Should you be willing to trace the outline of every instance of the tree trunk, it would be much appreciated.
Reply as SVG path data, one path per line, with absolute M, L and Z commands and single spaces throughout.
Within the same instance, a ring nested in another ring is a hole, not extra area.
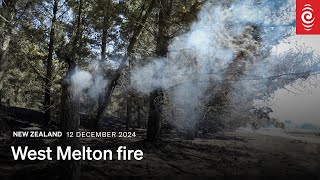
M 8 51 L 9 43 L 10 45 L 12 31 L 11 27 L 7 26 L 9 28 L 11 28 L 6 30 L 5 31 L 3 35 L 3 41 L 1 42 L 0 53 L 0 61 L 2 64 L 4 60 L 7 52 Z M 2 67 L 0 70 L 2 73 Z
M 104 92 L 104 96 L 100 106 L 98 106 L 97 112 L 94 124 L 94 130 L 99 130 L 101 126 L 103 115 L 104 112 L 108 105 L 111 100 L 111 97 L 114 90 L 121 75 L 122 70 L 125 68 L 127 60 L 130 56 L 133 50 L 135 44 L 144 26 L 144 25 L 153 9 L 155 4 L 156 0 L 152 0 L 148 8 L 145 13 L 145 14 L 141 13 L 140 15 L 141 19 L 139 24 L 136 26 L 128 46 L 126 55 L 125 55 L 120 63 L 120 65 L 114 74 L 110 79 L 111 79 L 110 83 L 108 83 L 106 88 Z
M 80 98 L 79 94 L 74 91 L 70 79 L 72 73 L 76 67 L 76 63 L 72 60 L 68 60 L 68 68 L 66 76 L 63 81 L 61 105 L 62 111 L 62 128 L 65 135 L 67 131 L 68 132 L 74 132 L 78 131 L 79 127 L 79 121 L 80 119 L 79 114 Z M 81 161 L 70 160 L 72 161 L 62 161 L 63 170 L 62 175 L 63 179 L 70 180 L 68 179 L 76 180 L 80 179 L 81 173 Z M 75 137 L 64 137 L 62 143 L 64 148 L 70 146 L 74 149 L 81 149 L 81 145 L 79 139 Z
M 128 93 L 127 98 L 127 106 L 126 113 L 127 111 L 126 118 L 126 131 L 129 131 L 131 120 L 131 113 L 132 109 L 130 108 L 132 108 L 131 103 L 131 98 L 130 94 L 132 93 Z
M 10 1 L 2 2 L 0 11 L 2 16 L 0 19 L 0 82 L 0 91 L 2 91 L 2 83 L 3 67 L 4 61 L 6 57 L 7 51 L 8 51 L 12 36 L 13 28 L 13 21 L 16 14 L 15 3 L 16 5 L 16 0 L 14 0 Z
M 102 66 L 106 59 L 107 54 L 106 49 L 107 51 L 107 39 L 108 35 L 109 23 L 111 4 L 110 0 L 106 0 L 106 5 L 104 7 L 104 14 L 102 26 L 101 44 L 101 55 L 100 62 L 98 66 L 98 74 L 102 75 L 103 73 L 103 66 Z M 104 97 L 104 92 L 101 92 L 98 97 L 98 110 L 102 106 L 105 96 Z
M 0 19 L 0 63 L 2 64 L 9 46 L 11 40 L 13 20 L 15 16 L 16 11 L 15 8 L 16 0 L 12 0 L 1 4 L 2 8 L 0 9 L 2 17 Z M 1 69 L 0 69 L 1 72 L 3 70 Z
M 169 33 L 171 8 L 172 8 L 172 1 L 164 0 L 160 0 L 159 5 L 160 10 L 159 15 L 158 32 L 156 48 L 156 55 L 160 57 L 164 57 L 167 55 L 168 49 L 169 39 L 170 41 Z M 150 93 L 149 111 L 148 122 L 147 141 L 152 142 L 156 142 L 160 140 L 161 122 L 162 122 L 161 117 L 161 106 L 157 99 L 158 97 L 162 95 L 161 89 L 157 89 Z
M 156 142 L 160 140 L 161 138 L 161 106 L 156 102 L 156 98 L 160 96 L 161 91 L 159 90 L 155 90 L 150 94 L 149 109 L 148 123 L 147 132 L 147 141 L 152 142 Z
M 141 120 L 141 106 L 139 101 L 138 104 L 137 109 L 138 107 L 137 111 L 138 111 L 137 117 L 137 127 L 140 128 L 142 127 Z
M 242 45 L 244 50 L 240 50 L 236 55 L 232 62 L 228 66 L 224 75 L 224 80 L 221 85 L 220 89 L 215 93 L 212 99 L 208 102 L 208 106 L 214 106 L 215 110 L 214 114 L 215 118 L 214 121 L 215 127 L 211 127 L 207 125 L 206 128 L 210 127 L 205 131 L 210 131 L 212 132 L 224 128 L 224 118 L 226 117 L 225 110 L 229 108 L 228 106 L 232 105 L 234 107 L 245 107 L 245 101 L 238 102 L 232 101 L 232 94 L 235 90 L 234 85 L 235 84 L 242 79 L 246 72 L 254 63 L 254 61 L 250 53 L 254 54 L 257 50 L 255 46 L 248 43 Z M 259 33 L 258 29 L 252 27 L 252 29 L 241 33 L 248 33 L 252 36 L 252 40 L 249 42 L 259 42 L 257 34 Z M 240 45 L 240 43 L 246 43 L 241 41 L 241 38 L 238 42 L 234 41 Z M 212 120 L 205 120 L 205 124 L 209 124 L 208 122 Z
M 58 9 L 58 0 L 54 0 L 53 14 L 51 22 L 50 37 L 49 44 L 49 48 L 48 57 L 46 65 L 46 75 L 44 89 L 45 89 L 44 104 L 44 117 L 45 125 L 48 125 L 51 120 L 51 96 L 52 76 L 52 63 L 54 47 L 55 26 L 56 21 L 56 17 Z
M 66 61 L 68 64 L 68 69 L 65 77 L 63 82 L 62 97 L 62 101 L 61 99 L 62 105 L 62 119 L 61 119 L 64 133 L 69 132 L 74 132 L 78 131 L 80 123 L 80 117 L 79 113 L 80 105 L 80 96 L 79 92 L 74 91 L 74 88 L 71 83 L 70 79 L 77 65 L 75 59 L 77 51 L 79 46 L 77 46 L 81 38 L 81 27 L 82 5 L 82 0 L 79 0 L 78 14 L 77 21 L 77 27 L 75 36 L 73 41 L 71 45 L 71 51 L 68 57 L 66 57 Z M 76 180 L 80 179 L 81 175 L 81 161 L 69 160 L 71 161 L 63 161 L 63 167 L 62 176 L 67 180 L 71 179 L 72 180 Z M 64 137 L 63 142 L 63 147 L 70 146 L 74 149 L 81 150 L 81 143 L 77 137 L 73 136 L 74 137 Z

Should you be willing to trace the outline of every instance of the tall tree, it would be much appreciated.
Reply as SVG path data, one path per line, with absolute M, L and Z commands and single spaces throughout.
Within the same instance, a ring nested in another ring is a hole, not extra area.
M 82 4 L 82 0 L 78 0 L 78 10 L 76 24 L 76 30 L 75 35 L 71 44 L 71 50 L 66 54 L 65 60 L 68 66 L 66 74 L 63 80 L 62 89 L 62 98 L 61 100 L 62 104 L 61 108 L 62 115 L 61 119 L 62 123 L 62 128 L 64 132 L 74 132 L 78 131 L 80 122 L 80 117 L 79 113 L 80 105 L 80 92 L 75 91 L 74 84 L 71 83 L 71 77 L 76 69 L 77 67 L 76 55 L 79 50 L 79 46 L 78 45 L 81 40 L 81 30 Z M 80 179 L 81 173 L 81 161 L 69 160 L 71 161 L 64 161 L 63 164 L 64 167 L 63 176 L 67 179 L 75 180 Z M 76 149 L 81 149 L 81 144 L 78 138 L 74 136 L 75 137 L 65 137 L 63 140 L 63 144 L 66 148 L 66 146 L 70 146 Z
M 11 39 L 13 28 L 13 22 L 12 22 L 14 18 L 16 10 L 15 11 L 15 7 L 16 1 L 14 0 L 6 3 L 3 1 L 1 1 L 0 12 L 1 12 L 0 15 L 0 80 L 1 82 L 3 72 L 3 65 L 4 61 Z M 0 89 L 0 100 L 2 97 L 2 82 L 1 84 Z
M 45 125 L 48 125 L 51 119 L 51 97 L 52 77 L 52 65 L 54 48 L 55 32 L 55 27 L 57 16 L 59 0 L 54 0 L 53 5 L 52 16 L 51 23 L 49 44 L 48 57 L 46 63 L 46 73 L 44 89 L 44 115 Z
M 154 7 L 156 0 L 153 0 L 149 3 L 146 1 L 144 2 L 149 4 L 146 9 L 142 11 L 141 11 L 140 15 L 138 19 L 138 23 L 136 25 L 133 29 L 132 35 L 129 41 L 125 56 L 122 59 L 118 68 L 115 72 L 110 79 L 111 79 L 107 85 L 107 86 L 104 91 L 104 96 L 103 100 L 97 110 L 96 118 L 95 119 L 94 128 L 95 130 L 100 129 L 102 120 L 103 114 L 105 110 L 109 104 L 113 92 L 115 88 L 123 70 L 126 67 L 127 59 L 129 59 L 134 47 L 143 28 L 148 18 Z
M 168 51 L 168 47 L 170 38 L 169 32 L 170 24 L 170 17 L 172 9 L 172 0 L 161 0 L 158 2 L 159 12 L 158 25 L 158 29 L 156 49 L 156 56 L 161 57 L 166 57 Z M 148 122 L 147 140 L 151 142 L 155 142 L 160 140 L 161 136 L 160 137 L 161 125 L 161 102 L 159 102 L 159 98 L 163 95 L 161 89 L 156 89 L 150 93 L 149 111 Z
M 33 5 L 37 2 L 29 1 L 24 1 L 14 0 L 6 1 L 2 0 L 4 1 L 0 1 L 0 99 L 2 99 L 3 93 L 3 78 L 4 78 L 3 74 L 7 72 L 4 72 L 9 70 L 6 65 L 8 65 L 9 61 L 6 61 L 8 53 L 9 49 L 10 51 L 10 46 L 12 43 L 13 36 L 18 36 L 19 32 L 18 26 L 21 21 L 25 16 L 32 5 Z
M 101 27 L 101 50 L 99 66 L 98 68 L 99 68 L 98 72 L 99 74 L 103 74 L 103 63 L 105 63 L 107 56 L 107 44 L 108 32 L 110 25 L 110 19 L 112 8 L 112 3 L 110 0 L 106 0 L 108 1 L 102 3 L 102 23 L 100 29 Z M 103 102 L 105 97 L 103 92 L 102 91 L 99 95 L 98 100 L 98 109 L 102 106 L 102 102 Z
M 2 64 L 8 49 L 11 39 L 13 28 L 13 27 L 14 22 L 13 21 L 16 14 L 16 10 L 15 5 L 16 7 L 17 0 L 13 0 L 11 1 L 1 1 L 1 5 L 0 24 L 0 64 Z M 0 72 L 2 71 L 0 68 Z

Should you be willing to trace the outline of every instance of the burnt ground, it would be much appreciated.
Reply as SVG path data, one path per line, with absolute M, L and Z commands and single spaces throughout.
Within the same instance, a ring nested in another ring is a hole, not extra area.
M 152 176 L 169 176 L 181 179 L 188 177 L 206 177 L 203 179 L 212 179 L 212 177 L 226 177 L 234 179 L 241 177 L 263 179 L 272 179 L 276 178 L 289 179 L 320 179 L 320 144 L 311 141 L 266 135 L 244 131 L 228 132 L 213 136 L 208 139 L 185 140 L 176 134 L 163 134 L 163 141 L 155 145 L 150 144 L 144 141 L 146 129 L 136 129 L 137 137 L 133 138 L 94 138 L 81 139 L 82 145 L 89 146 L 93 149 L 114 149 L 124 144 L 129 149 L 141 149 L 144 153 L 144 159 L 140 161 L 81 161 L 82 179 L 120 179 L 132 179 L 125 176 L 141 176 L 147 179 Z M 39 129 L 44 128 L 36 122 L 32 122 L 23 118 L 23 116 L 14 116 L 1 112 L 0 119 L 2 131 L 0 141 L 0 179 L 32 179 L 36 178 L 55 179 L 59 179 L 59 173 L 62 167 L 58 161 L 14 161 L 10 149 L 10 145 L 31 146 L 36 149 L 48 146 L 54 147 L 59 145 L 59 139 L 10 139 L 10 129 L 21 129 L 26 128 Z M 109 120 L 104 126 L 114 130 L 125 131 L 124 123 L 115 119 Z M 320 138 L 316 136 L 313 138 Z

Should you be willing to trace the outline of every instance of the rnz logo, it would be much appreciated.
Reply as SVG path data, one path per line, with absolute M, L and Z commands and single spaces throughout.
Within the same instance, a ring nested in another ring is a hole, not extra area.
M 301 18 L 302 22 L 302 24 L 305 30 L 308 31 L 312 30 L 312 28 L 314 25 L 315 18 L 313 14 L 314 14 L 314 10 L 313 10 L 311 5 L 309 4 L 305 4 L 303 9 L 302 12 Z
M 296 0 L 296 33 L 299 34 L 320 34 L 320 0 Z

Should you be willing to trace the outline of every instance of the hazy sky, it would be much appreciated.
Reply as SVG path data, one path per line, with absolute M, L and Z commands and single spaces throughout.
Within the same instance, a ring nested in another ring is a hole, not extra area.
M 272 100 L 274 113 L 271 115 L 282 121 L 287 120 L 291 120 L 295 122 L 309 122 L 320 125 L 320 77 L 318 74 L 318 81 L 313 80 L 309 80 L 303 84 L 307 87 L 302 89 L 302 86 L 298 84 L 293 85 L 292 87 L 288 87 L 292 93 L 287 90 L 280 90 L 275 93 L 275 96 Z M 289 38 L 289 43 L 283 43 L 278 46 L 275 50 L 276 52 L 280 52 L 284 51 L 292 46 L 296 44 L 300 45 L 304 45 L 308 47 L 315 49 L 316 53 L 320 55 L 320 35 L 311 35 L 297 36 L 297 35 Z M 315 87 L 311 85 L 315 83 Z

